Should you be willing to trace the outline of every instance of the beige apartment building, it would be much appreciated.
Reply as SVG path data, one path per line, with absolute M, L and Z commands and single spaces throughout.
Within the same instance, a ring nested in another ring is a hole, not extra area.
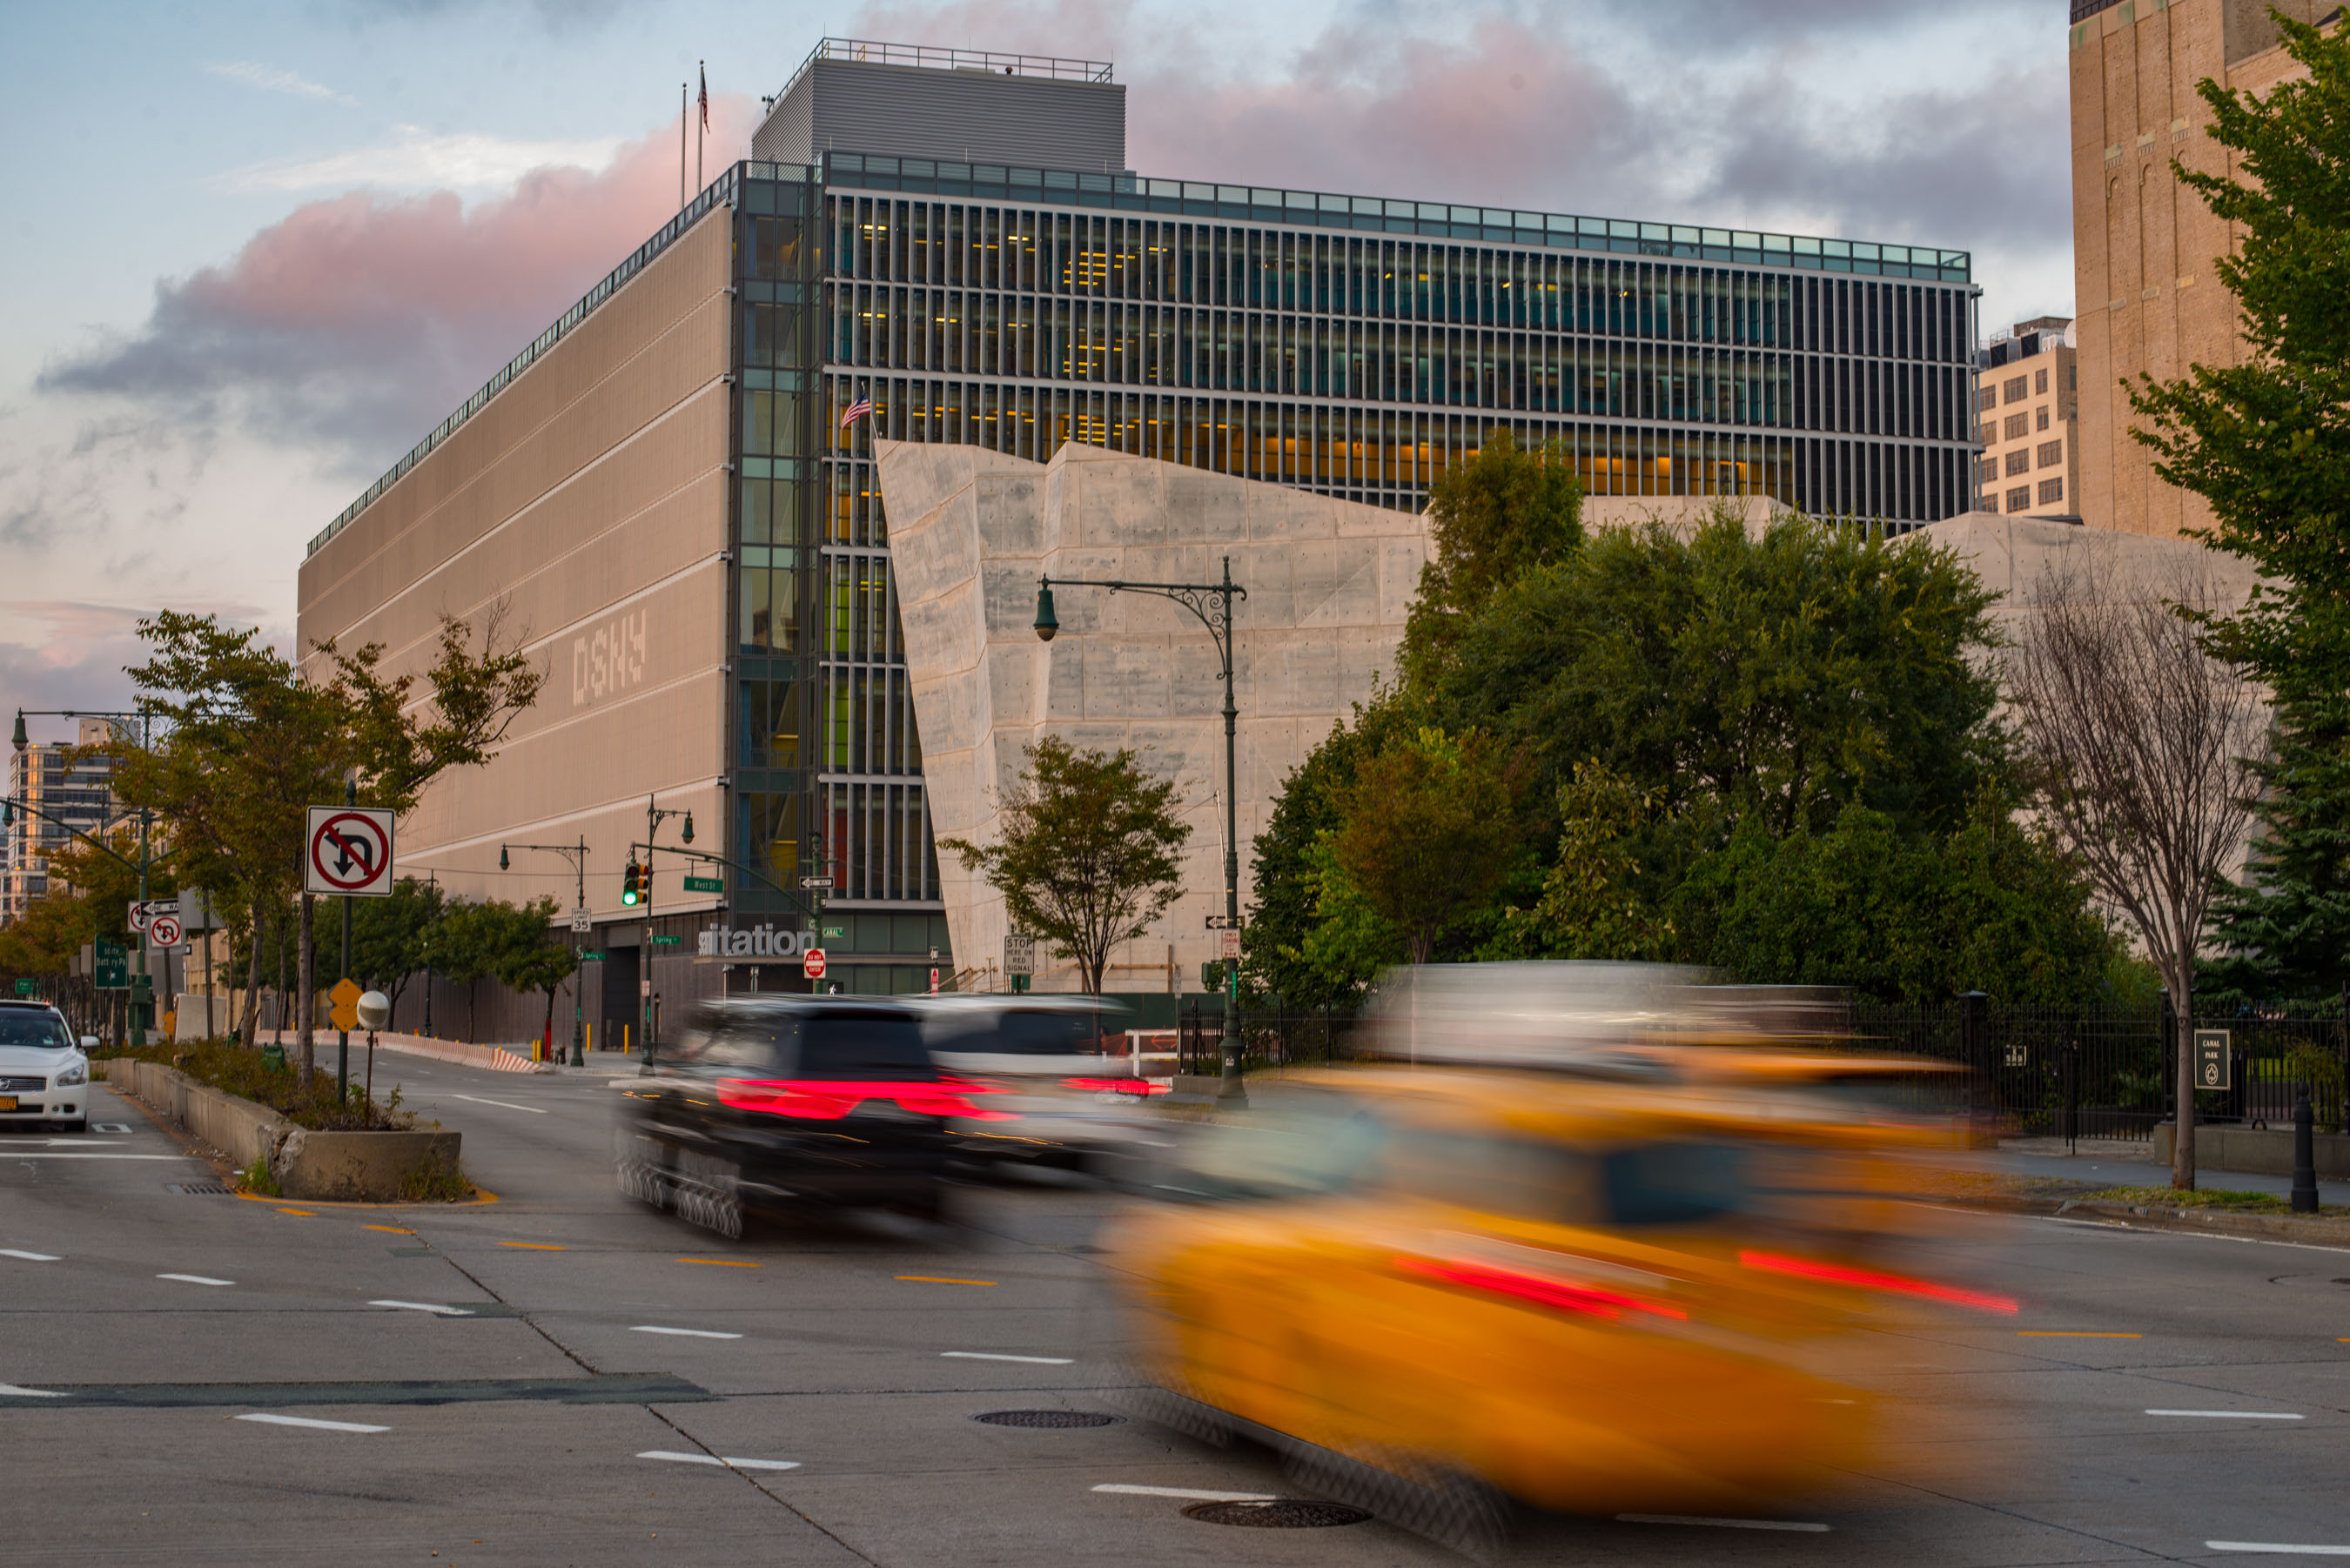
M 2080 479 L 2077 433 L 2078 358 L 2067 318 L 2048 317 L 2021 323 L 1989 344 L 1977 376 L 1978 438 L 1983 450 L 1979 462 L 1977 511 L 2077 523 Z
M 2241 362 L 2244 352 L 2231 297 L 2214 277 L 2213 263 L 2233 247 L 2237 238 L 2172 171 L 2173 160 L 2193 171 L 2233 171 L 2233 155 L 2209 139 L 2211 111 L 2196 89 L 2204 79 L 2262 94 L 2301 69 L 2281 48 L 2268 0 L 2074 0 L 2068 34 L 2080 396 L 2080 495 L 2072 509 L 2091 525 L 2168 535 L 2209 524 L 2210 510 L 2200 498 L 2166 484 L 2153 471 L 2153 454 L 2129 436 L 2135 418 L 2126 390 L 2142 374 L 2161 380 L 2178 379 L 2192 364 L 2221 369 Z M 2273 0 L 2277 10 L 2306 21 L 2340 10 L 2335 0 Z

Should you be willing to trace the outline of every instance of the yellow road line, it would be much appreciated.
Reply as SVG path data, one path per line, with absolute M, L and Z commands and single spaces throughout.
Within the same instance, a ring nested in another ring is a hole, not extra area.
M 504 1247 L 530 1250 L 559 1251 L 567 1250 L 567 1247 L 560 1245 L 531 1243 L 509 1241 L 500 1241 L 495 1244 Z
M 365 1224 L 362 1228 L 383 1232 L 409 1235 L 416 1234 L 413 1231 L 403 1228 L 371 1224 Z
M 283 1207 L 279 1207 L 276 1211 L 286 1214 L 302 1217 L 317 1217 L 312 1211 Z
M 929 1282 L 979 1286 L 994 1286 L 998 1282 L 926 1276 L 893 1276 L 899 1281 L 914 1282 Z
M 681 1263 L 702 1264 L 711 1266 L 723 1266 L 756 1269 L 762 1267 L 760 1263 L 754 1262 L 728 1260 L 715 1260 L 701 1258 L 680 1257 L 672 1261 Z
M 2144 1337 L 2143 1334 L 2136 1333 L 2096 1331 L 2015 1331 L 2020 1336 L 2033 1337 L 2064 1337 L 2125 1339 L 2139 1339 Z

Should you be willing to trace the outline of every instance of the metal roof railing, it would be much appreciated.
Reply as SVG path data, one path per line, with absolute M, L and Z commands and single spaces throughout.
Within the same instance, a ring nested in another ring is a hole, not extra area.
M 1259 223 L 1296 225 L 1885 276 L 1970 282 L 1970 254 L 1965 251 L 1341 194 L 835 151 L 825 155 L 827 184 L 1063 205 L 1092 206 Z
M 783 90 L 768 102 L 780 101 L 817 62 L 827 60 L 940 69 L 983 70 L 989 73 L 1107 83 L 1113 79 L 1113 62 L 1048 56 L 940 47 L 828 36 L 822 38 L 792 74 Z
M 507 386 L 714 207 L 736 205 L 738 184 L 746 165 L 730 165 L 688 205 L 608 275 L 370 486 L 307 545 L 306 556 L 312 556 L 488 403 Z M 767 179 L 806 179 L 810 171 L 798 164 L 764 164 L 756 166 Z

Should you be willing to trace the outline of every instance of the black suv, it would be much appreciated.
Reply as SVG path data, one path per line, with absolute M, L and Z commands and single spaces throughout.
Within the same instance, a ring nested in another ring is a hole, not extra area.
M 732 999 L 700 1004 L 679 1039 L 646 1060 L 637 1079 L 628 1084 L 618 1179 L 629 1194 L 726 1235 L 738 1238 L 753 1215 L 800 1205 L 889 1207 L 931 1219 L 941 1212 L 940 1177 L 951 1151 L 947 1118 L 980 1115 L 967 1084 L 935 1068 L 913 1010 L 886 999 L 795 995 Z

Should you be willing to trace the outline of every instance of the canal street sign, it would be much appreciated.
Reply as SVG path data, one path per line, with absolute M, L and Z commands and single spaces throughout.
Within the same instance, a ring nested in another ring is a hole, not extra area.
M 2230 1050 L 2230 1032 L 2226 1030 L 2196 1030 L 2193 1034 L 2196 1087 L 2199 1090 L 2225 1091 L 2231 1088 L 2231 1054 Z

